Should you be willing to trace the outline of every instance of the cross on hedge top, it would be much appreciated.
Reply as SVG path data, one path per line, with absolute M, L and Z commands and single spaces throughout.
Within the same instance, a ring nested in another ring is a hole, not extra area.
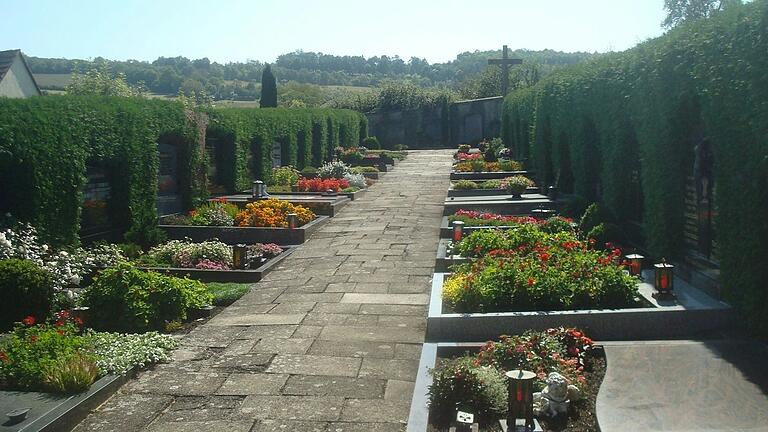
M 501 59 L 489 59 L 488 62 L 489 65 L 501 65 L 502 71 L 501 75 L 502 77 L 502 96 L 506 96 L 508 92 L 509 84 L 509 67 L 512 65 L 522 64 L 522 59 L 513 59 L 508 57 L 508 46 L 503 44 L 503 51 Z

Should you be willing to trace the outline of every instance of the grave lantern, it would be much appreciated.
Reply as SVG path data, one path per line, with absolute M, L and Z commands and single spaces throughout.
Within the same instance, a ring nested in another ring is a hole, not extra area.
M 287 216 L 287 220 L 289 229 L 296 229 L 298 225 L 298 215 L 295 213 L 289 213 Z
M 244 269 L 247 261 L 247 246 L 244 244 L 237 244 L 233 246 L 233 267 L 236 269 Z
M 642 262 L 645 257 L 639 254 L 635 253 L 631 254 L 625 256 L 625 258 L 628 262 L 628 267 L 630 275 L 637 276 L 641 276 L 642 266 Z
M 508 371 L 506 374 L 508 381 L 508 405 L 507 430 L 518 430 L 521 425 L 524 431 L 534 431 L 536 427 L 533 414 L 533 383 L 536 377 L 535 373 L 521 369 Z M 518 419 L 525 421 L 522 425 L 517 424 Z
M 661 262 L 654 265 L 655 273 L 654 286 L 657 292 L 653 294 L 655 298 L 664 298 L 675 297 L 672 293 L 673 288 L 674 266 L 670 264 L 666 263 L 665 259 L 662 259 Z
M 452 222 L 453 233 L 452 238 L 453 236 L 453 241 L 458 242 L 462 240 L 463 236 L 465 223 L 462 221 L 458 221 L 458 220 Z
M 558 193 L 558 189 L 557 186 L 549 186 L 548 191 L 548 197 L 552 200 L 557 200 Z
M 252 182 L 252 199 L 256 200 L 261 199 L 268 197 L 266 190 L 266 185 L 262 180 L 257 180 Z

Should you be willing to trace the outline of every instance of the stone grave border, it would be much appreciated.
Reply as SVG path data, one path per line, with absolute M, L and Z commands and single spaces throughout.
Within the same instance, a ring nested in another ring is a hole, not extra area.
M 462 342 L 494 339 L 503 334 L 518 334 L 530 329 L 539 330 L 561 326 L 574 326 L 584 329 L 597 340 L 645 340 L 695 337 L 711 332 L 737 328 L 737 313 L 728 304 L 710 297 L 679 278 L 675 278 L 676 292 L 680 301 L 684 305 L 660 303 L 652 297 L 653 287 L 644 281 L 639 286 L 642 297 L 653 306 L 627 309 L 507 312 L 489 313 L 443 313 L 442 285 L 447 273 L 434 273 L 427 321 L 426 342 Z M 646 282 L 653 274 L 647 269 L 644 273 Z
M 298 246 L 284 247 L 284 252 L 277 256 L 268 260 L 255 269 L 245 269 L 219 270 L 207 269 L 156 267 L 136 267 L 141 270 L 149 271 L 182 278 L 186 277 L 204 282 L 218 282 L 251 283 L 258 282 L 278 264 L 294 251 Z
M 479 172 L 466 172 L 452 171 L 450 175 L 450 180 L 477 180 L 500 179 L 517 175 L 523 175 L 530 178 L 535 173 L 525 170 L 521 170 L 517 171 L 495 171 L 485 172 L 487 171 Z
M 329 220 L 329 216 L 317 216 L 315 220 L 294 229 L 267 227 L 220 227 L 177 225 L 157 225 L 167 234 L 169 239 L 181 240 L 188 238 L 195 242 L 200 242 L 215 239 L 230 245 L 243 243 L 247 244 L 260 243 L 275 243 L 279 245 L 299 245 L 305 242 L 313 232 Z

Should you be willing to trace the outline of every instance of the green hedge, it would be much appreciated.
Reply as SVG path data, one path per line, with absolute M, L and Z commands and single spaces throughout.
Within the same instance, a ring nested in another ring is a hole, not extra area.
M 223 149 L 217 149 L 221 163 L 217 170 L 221 172 L 220 177 L 223 186 L 230 192 L 248 190 L 253 179 L 268 180 L 272 164 L 272 144 L 278 141 L 281 145 L 281 158 L 284 165 L 292 165 L 302 169 L 307 166 L 317 166 L 330 159 L 336 146 L 348 147 L 358 145 L 361 139 L 367 137 L 367 121 L 364 115 L 350 110 L 320 109 L 289 109 L 283 108 L 265 109 L 225 108 L 209 110 L 210 121 L 207 132 L 209 144 L 215 138 L 217 145 L 221 145 Z
M 0 98 L 0 210 L 37 226 L 45 239 L 55 244 L 73 244 L 77 242 L 83 189 L 86 182 L 86 165 L 93 164 L 104 166 L 111 180 L 110 212 L 114 217 L 112 223 L 129 229 L 129 237 L 137 241 L 150 239 L 156 229 L 156 207 L 158 160 L 157 142 L 163 141 L 178 145 L 180 149 L 180 191 L 186 205 L 191 205 L 204 191 L 203 159 L 199 150 L 200 125 L 198 115 L 185 111 L 183 104 L 157 100 L 70 96 L 56 96 L 25 99 Z
M 704 135 L 712 144 L 717 192 L 716 234 L 721 268 L 721 279 L 726 298 L 740 306 L 761 332 L 768 332 L 768 293 L 764 281 L 768 279 L 767 253 L 768 227 L 764 220 L 768 212 L 768 41 L 768 1 L 758 0 L 742 6 L 735 6 L 708 19 L 689 23 L 625 52 L 604 56 L 597 60 L 553 74 L 534 87 L 508 95 L 503 110 L 503 139 L 521 157 L 528 156 L 541 181 L 551 183 L 557 177 L 562 188 L 588 199 L 599 199 L 622 221 L 637 213 L 635 195 L 642 193 L 642 233 L 646 246 L 655 256 L 680 257 L 682 250 L 685 182 L 693 164 L 695 142 Z M 632 171 L 639 171 L 640 183 L 631 181 Z

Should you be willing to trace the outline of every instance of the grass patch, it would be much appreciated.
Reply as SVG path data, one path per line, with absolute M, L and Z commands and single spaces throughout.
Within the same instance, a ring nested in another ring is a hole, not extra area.
M 210 293 L 213 295 L 213 306 L 229 306 L 245 294 L 250 290 L 250 284 L 232 283 L 224 283 L 212 282 L 206 284 Z

